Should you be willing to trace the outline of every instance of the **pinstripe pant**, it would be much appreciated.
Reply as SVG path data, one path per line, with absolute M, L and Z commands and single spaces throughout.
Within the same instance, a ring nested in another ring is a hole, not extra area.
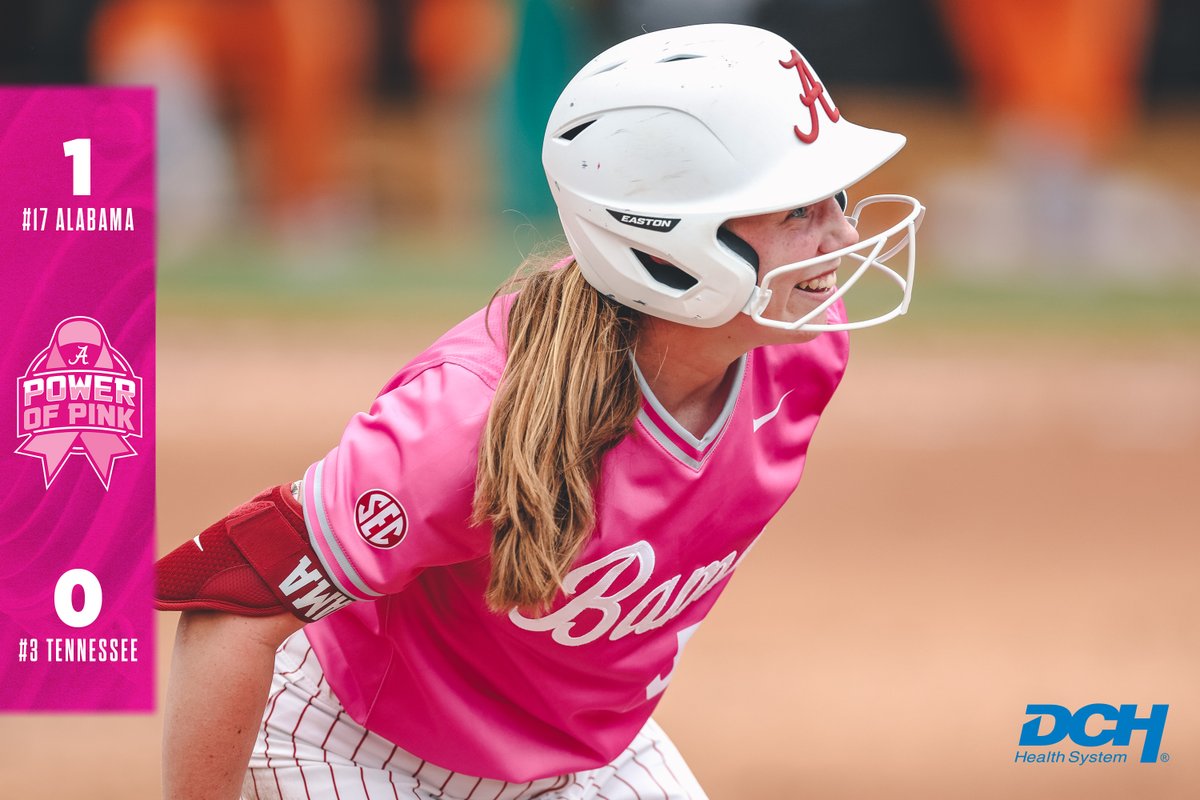
M 445 770 L 408 753 L 353 721 L 331 692 L 319 663 L 302 631 L 289 638 L 278 651 L 271 690 L 242 790 L 244 800 L 519 800 L 708 800 L 677 750 L 654 721 L 650 719 L 627 749 L 608 765 L 592 770 L 517 784 L 479 778 Z

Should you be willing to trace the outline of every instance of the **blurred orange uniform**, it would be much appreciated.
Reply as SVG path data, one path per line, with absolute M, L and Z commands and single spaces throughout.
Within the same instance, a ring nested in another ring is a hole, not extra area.
M 1128 128 L 1137 111 L 1138 79 L 1154 5 L 1153 0 L 941 0 L 942 12 L 987 115 L 1036 131 L 1055 132 L 1081 147 L 1088 156 L 1103 154 Z
M 512 12 L 507 3 L 494 0 L 420 0 L 413 4 L 411 30 L 409 38 L 412 57 L 422 86 L 430 94 L 470 94 L 489 89 L 501 75 L 507 65 L 511 43 Z
M 365 0 L 113 0 L 99 12 L 91 35 L 93 72 L 101 76 L 113 73 L 130 53 L 150 42 L 178 49 L 211 81 L 212 96 L 232 105 L 261 150 L 263 201 L 274 212 L 337 192 L 344 178 L 339 158 L 362 101 L 374 43 L 370 30 L 371 11 Z

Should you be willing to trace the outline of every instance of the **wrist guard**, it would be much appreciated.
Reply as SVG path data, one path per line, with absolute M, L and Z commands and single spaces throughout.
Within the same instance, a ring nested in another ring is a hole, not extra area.
M 337 589 L 310 543 L 300 506 L 287 485 L 267 489 L 156 562 L 155 607 L 162 610 L 210 609 L 246 616 L 265 616 L 288 612 L 305 622 L 315 621 L 350 603 L 354 599 Z

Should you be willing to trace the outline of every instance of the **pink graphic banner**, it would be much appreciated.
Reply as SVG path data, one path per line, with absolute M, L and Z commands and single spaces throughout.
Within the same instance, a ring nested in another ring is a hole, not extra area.
M 149 88 L 0 88 L 0 255 L 3 346 L 0 365 L 0 711 L 151 711 L 154 705 L 154 648 L 151 603 L 154 544 L 155 446 L 154 100 Z

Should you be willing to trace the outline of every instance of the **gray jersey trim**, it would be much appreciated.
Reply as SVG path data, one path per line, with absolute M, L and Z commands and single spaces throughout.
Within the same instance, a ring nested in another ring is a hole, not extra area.
M 728 396 L 720 414 L 702 438 L 698 439 L 677 422 L 671 414 L 663 407 L 650 388 L 645 378 L 631 354 L 634 372 L 644 398 L 674 433 L 694 448 L 703 451 L 709 447 L 721 433 L 732 414 L 743 385 L 747 362 L 746 355 L 741 356 L 738 361 L 737 371 Z M 694 469 L 699 469 L 702 462 L 680 450 L 648 415 L 644 411 L 640 411 L 638 417 L 645 429 L 661 444 L 679 460 Z
M 661 431 L 655 422 L 643 410 L 638 413 L 638 419 L 646 431 L 673 456 L 679 461 L 697 471 L 701 468 L 701 462 L 685 453 Z
M 314 505 L 318 524 L 315 528 L 309 516 L 307 504 L 303 504 L 306 525 L 309 531 L 310 538 L 319 533 L 339 566 L 357 590 L 352 591 L 338 580 L 321 547 L 313 547 L 331 579 L 343 593 L 352 596 L 365 594 L 369 597 L 382 597 L 384 594 L 370 589 L 354 568 L 333 533 L 322 498 L 324 460 L 314 465 L 313 473 L 314 483 L 313 487 Z

